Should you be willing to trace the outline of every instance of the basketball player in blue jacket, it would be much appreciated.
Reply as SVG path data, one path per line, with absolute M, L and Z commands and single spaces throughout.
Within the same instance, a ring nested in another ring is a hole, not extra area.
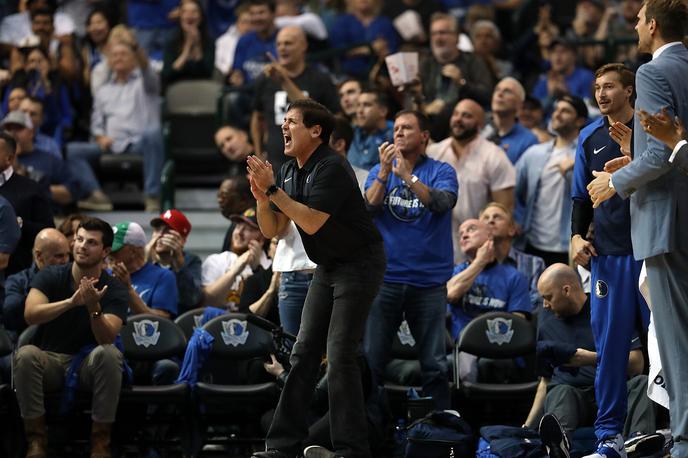
M 595 381 L 595 392 L 598 408 L 595 430 L 598 441 L 597 452 L 589 457 L 625 458 L 623 432 L 627 401 L 626 381 L 629 347 L 634 330 L 645 333 L 649 317 L 649 310 L 638 289 L 638 279 L 642 263 L 634 260 L 630 232 L 631 223 L 629 201 L 615 196 L 594 209 L 586 187 L 593 179 L 592 171 L 602 171 L 607 161 L 630 154 L 634 110 L 632 104 L 634 97 L 634 73 L 620 64 L 608 64 L 599 68 L 595 75 L 595 97 L 603 116 L 594 121 L 581 131 L 576 154 L 572 192 L 573 205 L 571 246 L 574 262 L 584 266 L 590 263 L 591 273 L 591 323 L 598 357 Z M 594 222 L 594 240 L 586 240 L 590 222 Z

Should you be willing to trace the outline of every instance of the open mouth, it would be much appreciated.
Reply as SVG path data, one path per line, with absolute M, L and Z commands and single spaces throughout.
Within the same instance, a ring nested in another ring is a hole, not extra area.
M 290 135 L 286 134 L 283 135 L 284 141 L 285 146 L 291 146 L 292 142 L 292 139 Z

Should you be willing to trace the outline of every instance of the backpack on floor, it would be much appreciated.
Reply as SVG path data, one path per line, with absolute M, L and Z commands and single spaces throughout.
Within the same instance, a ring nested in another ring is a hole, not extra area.
M 406 451 L 405 458 L 449 458 L 471 456 L 473 452 L 473 438 L 471 428 L 460 416 L 457 411 L 434 411 L 411 424 L 408 428 Z
M 535 430 L 511 426 L 493 425 L 480 428 L 480 437 L 477 450 L 475 454 L 476 458 L 546 458 L 547 455 L 538 434 Z

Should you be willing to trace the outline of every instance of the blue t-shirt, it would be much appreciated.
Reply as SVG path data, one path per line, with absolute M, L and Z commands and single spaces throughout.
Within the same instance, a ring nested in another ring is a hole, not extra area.
M 453 261 L 453 252 L 451 222 L 451 209 L 440 213 L 431 212 L 400 178 L 390 172 L 387 183 L 384 201 L 375 216 L 374 221 L 383 238 L 387 260 L 387 268 L 384 278 L 385 282 L 409 284 L 418 287 L 429 287 L 443 285 L 451 276 Z M 458 195 L 458 183 L 455 170 L 448 164 L 424 157 L 416 165 L 413 172 L 423 184 L 430 188 Z M 366 190 L 371 186 L 379 172 L 379 164 L 371 169 L 365 185 Z
M 276 44 L 276 32 L 266 40 L 261 39 L 259 35 L 255 32 L 249 32 L 242 36 L 237 43 L 235 55 L 232 70 L 240 70 L 243 74 L 245 79 L 245 83 L 249 83 L 253 81 L 262 74 L 264 66 L 269 63 L 269 59 L 266 54 L 268 52 L 277 57 Z
M 589 99 L 593 95 L 591 94 L 594 78 L 594 74 L 589 70 L 577 66 L 572 73 L 565 77 L 565 83 L 571 95 L 574 95 L 583 99 Z M 547 73 L 541 75 L 532 91 L 532 95 L 544 103 L 547 98 L 551 96 L 548 92 L 547 83 Z
M 18 162 L 30 170 L 37 172 L 39 176 L 45 177 L 45 180 L 51 185 L 65 185 L 75 198 L 79 189 L 77 181 L 73 178 L 64 160 L 44 151 L 35 148 L 31 153 L 24 153 L 17 156 Z
M 353 140 L 347 153 L 347 158 L 352 165 L 368 171 L 375 165 L 379 163 L 379 157 L 378 148 L 384 141 L 393 142 L 393 122 L 388 120 L 384 129 L 377 130 L 368 136 L 363 129 L 359 127 L 355 127 Z
M 537 137 L 527 128 L 517 122 L 507 134 L 499 138 L 499 145 L 506 153 L 512 164 L 516 163 L 526 149 L 533 145 L 538 143 Z
M 178 292 L 176 282 L 176 277 L 172 271 L 150 263 L 146 263 L 142 268 L 130 275 L 132 286 L 143 301 L 149 308 L 167 311 L 174 317 L 178 312 Z
M 156 1 L 144 0 L 127 0 L 127 11 L 128 25 L 133 28 L 145 30 L 159 28 L 169 28 L 175 24 L 168 19 L 169 12 L 180 5 L 178 0 L 160 0 Z
M 471 287 L 464 295 L 457 304 L 448 304 L 447 308 L 451 316 L 451 334 L 453 339 L 457 339 L 461 331 L 472 319 L 485 313 L 498 311 L 507 312 L 522 312 L 530 315 L 532 308 L 529 296 L 528 283 L 526 277 L 513 266 L 509 264 L 493 263 L 485 268 L 476 278 Z M 456 275 L 463 271 L 469 266 L 468 261 L 455 266 L 452 276 Z
M 353 14 L 341 14 L 336 19 L 330 32 L 330 45 L 335 48 L 346 48 L 358 44 L 371 43 L 380 38 L 386 39 L 390 54 L 397 52 L 400 40 L 391 20 L 384 16 L 378 16 L 366 27 Z M 341 57 L 343 73 L 354 76 L 366 76 L 376 58 L 372 56 L 360 56 L 356 57 Z
M 35 149 L 44 151 L 56 157 L 57 158 L 62 159 L 62 155 L 60 147 L 56 141 L 51 137 L 46 135 L 39 132 L 40 133 L 36 133 L 34 140 L 34 145 Z
M 572 199 L 577 200 L 582 200 L 585 205 L 591 205 L 589 195 L 586 187 L 594 178 L 591 171 L 602 171 L 606 162 L 612 159 L 622 156 L 619 145 L 609 136 L 609 124 L 606 116 L 597 119 L 583 129 L 580 134 L 576 152 L 572 189 Z M 599 255 L 607 255 L 624 256 L 633 254 L 631 235 L 630 200 L 615 195 L 610 199 L 604 202 L 594 210 L 593 218 L 594 224 L 594 247 Z M 633 129 L 633 118 L 625 125 Z

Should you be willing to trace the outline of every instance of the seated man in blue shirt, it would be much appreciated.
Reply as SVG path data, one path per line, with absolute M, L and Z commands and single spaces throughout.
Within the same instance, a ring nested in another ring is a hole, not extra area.
M 352 166 L 369 171 L 375 165 L 379 162 L 378 148 L 383 142 L 393 142 L 393 123 L 387 119 L 389 109 L 387 97 L 382 93 L 371 91 L 362 91 L 357 98 L 356 105 L 354 135 L 352 142 L 348 150 L 347 157 Z
M 40 132 L 40 128 L 43 124 L 44 118 L 44 104 L 42 100 L 33 96 L 27 96 L 19 103 L 19 109 L 29 115 L 34 127 L 34 144 L 36 149 L 44 151 L 62 159 L 62 153 L 59 144 L 52 137 Z
M 554 414 L 565 433 L 570 437 L 576 428 L 592 425 L 597 414 L 594 386 L 597 356 L 590 321 L 590 297 L 584 292 L 579 277 L 573 269 L 564 264 L 554 264 L 544 271 L 538 283 L 538 288 L 544 299 L 544 310 L 539 314 L 538 325 L 537 363 L 540 382 L 531 410 L 525 423 L 527 427 L 535 427 L 541 414 Z M 628 409 L 623 434 L 626 438 L 632 433 L 650 434 L 655 431 L 655 410 L 646 394 L 647 376 L 642 374 L 644 361 L 639 340 L 637 336 L 632 339 L 627 368 L 628 380 Z

